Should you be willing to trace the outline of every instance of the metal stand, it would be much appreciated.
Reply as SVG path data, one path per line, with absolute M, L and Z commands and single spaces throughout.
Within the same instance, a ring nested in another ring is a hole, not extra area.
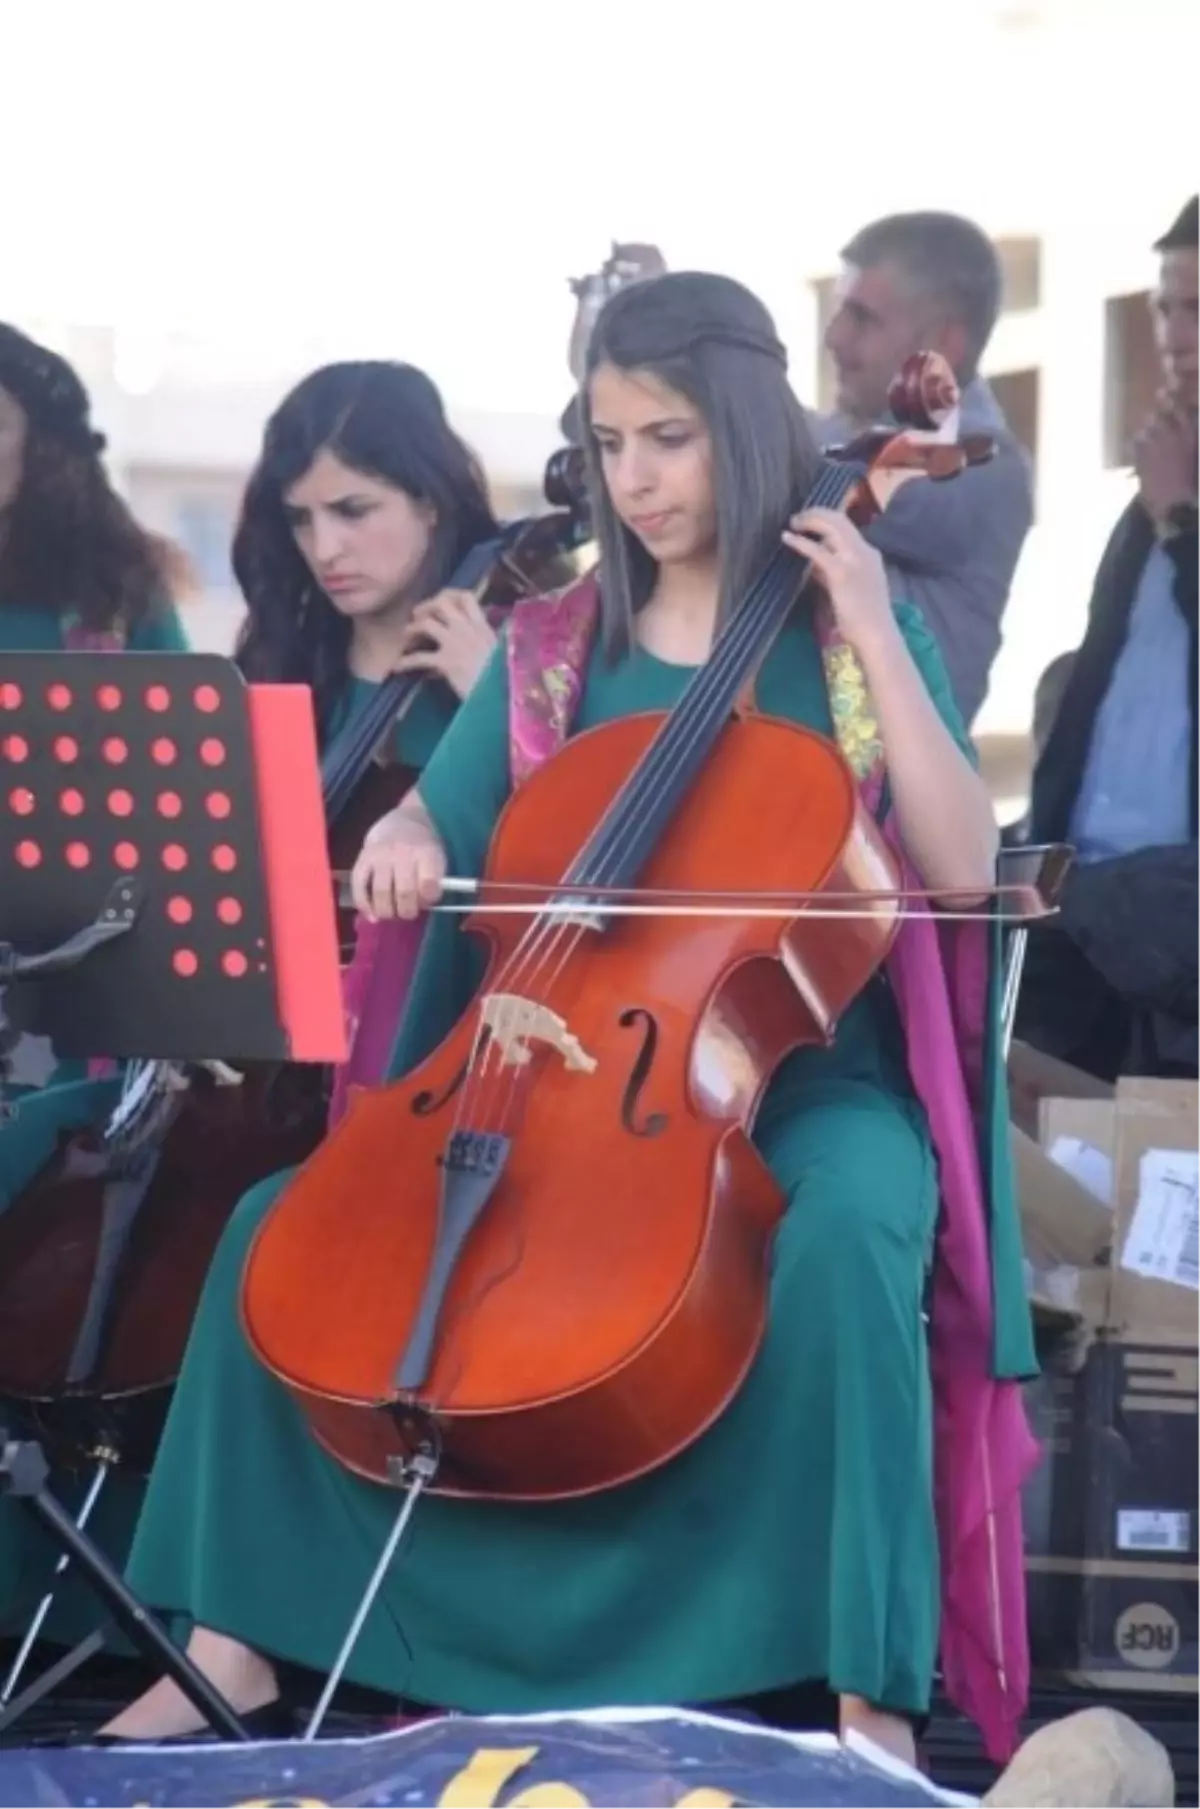
M 60 1057 L 169 1061 L 339 1061 L 346 1055 L 334 914 L 297 910 L 293 874 L 319 870 L 326 856 L 311 708 L 297 687 L 248 687 L 232 661 L 210 655 L 72 652 L 8 654 L 0 696 L 0 1124 L 20 1110 L 20 1099 L 4 1101 L 21 1032 L 45 1039 Z M 19 1499 L 59 1546 L 55 1582 L 72 1562 L 148 1662 L 170 1675 L 208 1723 L 231 1740 L 249 1739 L 230 1706 L 185 1657 L 83 1531 L 93 1494 L 77 1524 L 46 1486 L 49 1469 L 41 1444 L 0 1430 L 0 1493 Z M 96 1632 L 0 1712 L 2 1730 L 100 1648 L 104 1636 Z M 43 1600 L 0 1699 L 11 1698 L 49 1606 Z M 89 1364 L 95 1323 L 83 1324 L 77 1366 Z M 8 986 L 21 987 L 20 1006 L 9 1013 Z
M 32 1619 L 0 1692 L 0 1711 L 9 1705 L 54 1601 L 57 1590 L 70 1564 L 71 1553 L 65 1548 L 59 1556 L 51 1582 Z M 77 1532 L 83 1533 L 109 1474 L 108 1459 L 101 1459 L 94 1472 L 74 1523 Z M 59 1680 L 58 1675 L 48 1684 L 44 1675 L 27 1693 L 31 1705 L 42 1698 Z M 78 1658 L 62 1672 L 62 1661 L 53 1669 L 68 1677 L 85 1660 Z M 66 1656 L 74 1660 L 75 1652 Z
M 77 967 L 94 951 L 129 933 L 134 928 L 142 901 L 142 889 L 134 880 L 122 879 L 113 884 L 93 922 L 46 951 L 28 955 L 20 953 L 12 943 L 0 940 L 0 1125 L 15 1116 L 16 1108 L 5 1102 L 4 1091 L 10 1057 L 17 1038 L 7 1012 L 5 995 L 9 985 L 37 980 L 50 980 Z
M 90 1586 L 123 1631 L 151 1665 L 157 1665 L 171 1677 L 205 1721 L 233 1742 L 249 1742 L 250 1736 L 228 1703 L 175 1645 L 150 1612 L 127 1587 L 122 1578 L 46 1487 L 50 1467 L 39 1444 L 33 1441 L 15 1441 L 0 1431 L 0 1493 L 22 1501 L 65 1553 L 74 1560 Z M 65 1674 L 59 1664 L 49 1686 L 44 1678 L 9 1705 L 0 1718 L 0 1731 L 9 1726 Z M 94 1635 L 83 1646 L 98 1649 L 100 1636 Z
M 391 1459 L 393 1482 L 406 1491 L 398 1515 L 353 1617 L 344 1640 L 302 1737 L 304 1743 L 313 1742 L 322 1724 L 397 1550 L 407 1529 L 419 1497 L 433 1480 L 440 1462 L 440 1441 L 435 1422 L 426 1419 L 424 1437 L 420 1449 L 410 1458 Z
M 105 1562 L 83 1533 L 110 1470 L 107 1459 L 99 1463 L 75 1521 L 44 1488 L 49 1467 L 38 1443 L 10 1440 L 6 1431 L 0 1434 L 0 1492 L 23 1500 L 50 1531 L 61 1548 L 51 1584 L 39 1604 L 0 1691 L 0 1732 L 12 1725 L 103 1646 L 104 1633 L 95 1631 L 18 1695 L 13 1697 L 72 1558 L 83 1552 L 103 1566 Z M 136 926 L 142 890 L 133 880 L 123 879 L 113 885 L 92 923 L 47 951 L 23 955 L 9 942 L 0 942 L 0 1125 L 16 1116 L 18 1108 L 5 1101 L 4 1088 L 15 1037 L 6 1007 L 6 991 L 10 985 L 54 978 L 79 966 L 92 952 L 129 933 Z M 131 1595 L 127 1598 L 140 1616 L 146 1613 Z M 69 1538 L 60 1533 L 63 1526 L 69 1529 Z M 117 1587 L 125 1589 L 113 1572 Z
M 1036 844 L 1003 849 L 998 859 L 997 880 L 1001 886 L 1031 885 L 1048 907 L 1057 908 L 1074 852 L 1064 844 Z M 1002 975 L 1000 1010 L 1002 1059 L 1007 1060 L 1013 1038 L 1017 1008 L 1030 931 L 1028 922 L 1017 917 L 1010 928 Z

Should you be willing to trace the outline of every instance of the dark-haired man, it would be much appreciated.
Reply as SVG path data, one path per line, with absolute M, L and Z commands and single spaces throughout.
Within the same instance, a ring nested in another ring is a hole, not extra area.
M 1198 202 L 1194 196 L 1156 245 L 1160 268 L 1152 302 L 1163 383 L 1156 405 L 1133 450 L 1139 491 L 1117 523 L 1096 575 L 1085 639 L 1074 658 L 1050 734 L 1035 766 L 1029 822 L 1033 840 L 1071 840 L 1078 862 L 1067 884 L 1059 924 L 1032 937 L 1017 1029 L 1029 1042 L 1106 1078 L 1127 1074 L 1194 1077 L 1197 1072 L 1197 378 Z
M 1000 311 L 1002 272 L 994 245 L 977 225 L 952 213 L 917 212 L 884 217 L 858 231 L 845 247 L 836 307 L 824 340 L 837 375 L 836 416 L 819 424 L 825 445 L 888 416 L 888 388 L 906 358 L 920 350 L 937 350 L 947 358 L 962 387 L 962 432 L 991 434 L 997 442 L 996 457 L 945 486 L 922 483 L 905 486 L 867 535 L 885 558 L 894 594 L 918 604 L 941 649 L 958 703 L 968 725 L 979 711 L 1001 638 L 1000 625 L 1018 558 L 1033 517 L 1030 465 L 978 368 Z

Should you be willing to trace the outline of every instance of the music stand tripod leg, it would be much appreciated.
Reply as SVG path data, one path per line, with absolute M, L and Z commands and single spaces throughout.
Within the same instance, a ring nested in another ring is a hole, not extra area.
M 0 1735 L 14 1726 L 33 1708 L 105 1647 L 107 1623 L 95 1629 L 61 1658 L 52 1664 L 16 1697 L 7 1702 L 0 1714 Z
M 67 1551 L 96 1595 L 102 1600 L 114 1620 L 147 1661 L 166 1671 L 208 1724 L 231 1741 L 248 1743 L 251 1737 L 227 1701 L 178 1648 L 150 1612 L 128 1588 L 124 1580 L 46 1487 L 49 1467 L 40 1445 L 33 1441 L 16 1441 L 0 1430 L 0 1491 L 24 1502 L 63 1551 Z
M 0 1692 L 0 1709 L 8 1706 L 53 1604 L 56 1593 L 70 1564 L 70 1552 L 63 1548 L 56 1563 L 51 1581 L 34 1614 Z M 74 1522 L 78 1531 L 84 1531 L 109 1473 L 109 1464 L 101 1460 L 97 1465 Z

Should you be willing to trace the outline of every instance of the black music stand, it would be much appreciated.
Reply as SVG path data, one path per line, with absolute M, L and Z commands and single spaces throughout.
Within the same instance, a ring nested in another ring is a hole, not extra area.
M 272 814 L 263 782 L 270 723 L 293 730 L 285 758 L 290 836 L 306 826 L 310 844 L 291 851 L 319 886 L 325 859 L 316 753 L 308 694 L 274 687 L 257 702 L 231 661 L 206 654 L 5 654 L 0 679 L 0 1116 L 14 1117 L 21 1107 L 3 1097 L 12 1050 L 21 1031 L 48 1036 L 57 1056 L 194 1060 L 285 1060 L 298 1052 L 284 1020 L 278 911 L 270 891 Z M 235 1741 L 250 1738 L 233 1709 L 186 1657 L 47 1488 L 49 1466 L 39 1443 L 14 1437 L 0 1429 L 0 1492 L 26 1504 L 147 1661 L 168 1673 L 210 1724 Z M 105 1635 L 98 1629 L 0 1712 L 1 1732 L 99 1649 Z M 328 984 L 338 990 L 332 896 L 317 948 L 307 939 L 306 960 L 329 965 Z M 340 1060 L 337 1042 L 317 1054 L 310 1028 L 305 1058 Z
M 265 852 L 268 822 L 261 803 L 252 694 L 231 661 L 210 655 L 73 653 L 5 655 L 0 676 L 0 943 L 19 953 L 37 987 L 22 987 L 14 1015 L 18 1027 L 48 1036 L 59 1056 L 207 1060 L 281 1060 L 295 1053 L 281 1019 Z M 136 934 L 120 934 L 106 914 L 115 905 L 136 911 Z M 82 933 L 91 940 L 72 962 L 57 953 Z M 295 771 L 287 781 L 302 793 L 306 774 Z M 50 952 L 55 960 L 37 970 L 27 964 Z

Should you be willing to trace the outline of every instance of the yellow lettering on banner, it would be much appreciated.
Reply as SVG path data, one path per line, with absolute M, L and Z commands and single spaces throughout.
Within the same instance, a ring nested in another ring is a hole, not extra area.
M 493 1809 L 501 1790 L 521 1769 L 535 1758 L 539 1749 L 533 1746 L 519 1749 L 481 1749 L 475 1752 L 465 1767 L 452 1778 L 438 1800 L 439 1809 Z
M 538 1746 L 512 1749 L 480 1749 L 473 1754 L 466 1766 L 453 1776 L 438 1799 L 439 1809 L 495 1809 L 505 1786 L 538 1755 Z M 532 1785 L 510 1799 L 506 1809 L 591 1809 L 589 1797 L 561 1779 Z M 674 1809 L 733 1809 L 738 1799 L 726 1791 L 701 1786 L 681 1797 Z M 251 1799 L 237 1805 L 235 1809 L 329 1809 L 323 1799 L 286 1797 Z
M 329 1809 L 329 1805 L 322 1799 L 287 1797 L 264 1799 L 250 1799 L 236 1805 L 234 1809 Z
M 532 1786 L 511 1799 L 509 1809 L 590 1809 L 590 1800 L 576 1789 L 565 1782 L 556 1780 Z

